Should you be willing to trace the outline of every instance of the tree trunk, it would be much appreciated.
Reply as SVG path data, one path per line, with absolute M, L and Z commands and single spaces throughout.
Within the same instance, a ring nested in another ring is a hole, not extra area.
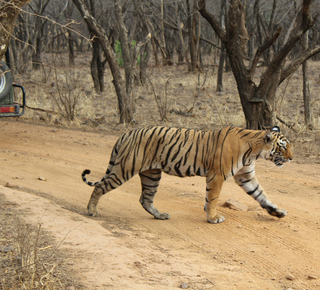
M 224 67 L 225 59 L 226 57 L 224 44 L 222 42 L 221 46 L 219 62 L 217 78 L 217 87 L 216 91 L 218 92 L 222 92 L 223 90 L 223 77 Z
M 78 9 L 87 25 L 93 31 L 100 41 L 101 47 L 106 57 L 111 71 L 113 76 L 113 82 L 116 92 L 118 98 L 118 102 L 120 114 L 120 123 L 130 123 L 133 119 L 133 113 L 130 106 L 127 94 L 125 89 L 126 85 L 121 75 L 120 69 L 106 33 L 103 29 L 92 16 L 88 11 L 82 0 L 72 0 Z
M 179 50 L 179 63 L 185 62 L 183 61 L 186 60 L 189 65 L 189 61 L 187 52 L 183 36 L 182 31 L 183 25 L 180 19 L 179 4 L 176 0 L 175 5 L 175 11 L 177 20 L 177 24 L 178 36 L 180 41 Z
M 223 43 L 221 43 L 221 47 L 220 54 L 218 71 L 217 80 L 217 87 L 216 91 L 218 92 L 222 92 L 223 90 L 223 79 L 224 65 L 226 57 L 225 47 Z M 220 24 L 221 28 L 225 28 L 225 21 L 226 9 L 226 5 L 225 1 L 221 1 L 220 14 Z
M 126 90 L 126 100 L 129 111 L 133 114 L 134 110 L 134 104 L 132 94 L 134 74 L 134 68 L 135 64 L 132 59 L 130 51 L 131 49 L 131 43 L 128 43 L 127 29 L 124 23 L 122 12 L 122 8 L 121 8 L 119 0 L 114 0 L 115 14 L 116 19 L 119 27 L 119 34 L 122 52 L 123 61 L 124 65 L 125 72 Z
M 196 60 L 195 53 L 195 48 L 193 40 L 192 26 L 191 9 L 190 4 L 190 0 L 186 0 L 188 17 L 187 21 L 188 27 L 189 46 L 190 56 L 191 63 L 190 64 L 189 70 L 194 72 L 195 70 L 195 58 Z
M 72 33 L 69 29 L 68 31 L 68 43 L 69 59 L 69 64 L 70 66 L 74 66 L 75 62 L 74 46 L 74 42 L 72 38 Z
M 302 65 L 303 77 L 303 92 L 304 108 L 305 124 L 308 129 L 312 129 L 311 111 L 310 106 L 310 92 L 309 81 L 308 68 L 308 64 L 306 60 Z M 302 46 L 304 50 L 307 50 L 309 45 L 308 44 L 308 32 L 306 32 L 302 39 Z
M 272 126 L 276 123 L 275 101 L 276 91 L 281 82 L 294 72 L 303 62 L 320 51 L 319 45 L 312 49 L 306 49 L 286 66 L 285 63 L 288 55 L 292 50 L 303 35 L 307 31 L 314 25 L 314 19 L 312 18 L 311 9 L 312 0 L 303 0 L 301 9 L 297 13 L 291 24 L 287 30 L 281 46 L 260 78 L 260 82 L 257 86 L 254 81 L 254 74 L 259 60 L 262 54 L 274 44 L 281 32 L 281 27 L 265 40 L 265 41 L 257 50 L 250 66 L 248 68 L 245 63 L 245 55 L 246 43 L 248 39 L 245 23 L 245 8 L 242 1 L 238 0 L 230 0 L 227 26 L 224 30 L 215 18 L 206 8 L 206 0 L 199 0 L 199 10 L 202 16 L 207 20 L 224 44 L 227 52 L 232 70 L 236 81 L 243 110 L 245 115 L 247 127 L 253 129 L 264 129 Z
M 147 74 L 146 73 L 147 64 L 149 60 L 150 54 L 150 44 L 149 46 L 148 44 L 144 46 L 144 48 L 140 54 L 140 73 L 139 71 L 140 77 L 140 81 L 142 85 L 145 85 L 146 83 L 147 78 L 146 77 Z
M 36 49 L 33 55 L 32 56 L 32 68 L 35 70 L 39 70 L 41 66 L 42 60 L 41 62 L 42 45 L 42 36 L 40 35 L 36 37 L 35 43 L 35 47 Z
M 155 64 L 155 66 L 159 66 L 159 62 L 157 48 L 154 38 L 152 38 L 151 41 L 151 43 L 153 51 L 154 58 Z
M 92 41 L 92 57 L 90 66 L 91 70 L 91 74 L 94 85 L 95 92 L 102 92 L 100 87 L 99 72 L 98 74 L 99 69 L 98 68 L 98 64 L 101 63 L 100 56 L 100 43 L 98 39 L 96 38 L 95 37 Z

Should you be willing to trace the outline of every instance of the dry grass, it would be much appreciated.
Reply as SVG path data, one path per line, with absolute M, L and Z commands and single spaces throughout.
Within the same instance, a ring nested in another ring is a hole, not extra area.
M 207 57 L 205 73 L 200 75 L 188 73 L 186 66 L 177 66 L 157 67 L 150 65 L 147 71 L 149 80 L 144 87 L 135 87 L 134 94 L 136 110 L 134 114 L 135 123 L 122 126 L 117 125 L 119 121 L 117 98 L 112 83 L 112 77 L 109 70 L 106 71 L 105 82 L 106 89 L 104 93 L 98 94 L 94 93 L 89 64 L 89 56 L 77 55 L 75 68 L 68 67 L 67 55 L 52 56 L 47 54 L 42 70 L 35 72 L 29 72 L 24 76 L 16 76 L 16 81 L 21 83 L 25 86 L 27 93 L 27 99 L 29 106 L 45 109 L 47 113 L 28 109 L 22 119 L 34 122 L 83 129 L 113 131 L 112 134 L 119 134 L 132 128 L 160 124 L 209 130 L 214 130 L 229 125 L 244 127 L 245 121 L 235 81 L 231 72 L 224 74 L 224 90 L 221 94 L 216 92 L 216 69 L 211 65 L 214 61 Z M 317 73 L 319 65 L 317 62 L 309 62 L 310 74 L 310 83 L 312 111 L 314 130 L 308 131 L 304 124 L 302 85 L 302 73 L 300 69 L 280 86 L 278 91 L 277 104 L 277 114 L 289 124 L 294 124 L 295 132 L 280 123 L 278 124 L 294 145 L 295 149 L 295 155 L 312 162 L 319 162 L 320 158 L 319 150 L 320 110 L 320 77 Z M 63 100 L 69 100 L 73 108 L 70 114 L 63 104 Z
M 25 213 L 20 212 L 17 206 L 5 200 L 4 196 L 0 194 L 0 218 L 1 222 L 0 229 L 0 289 L 68 289 L 82 289 L 83 287 L 73 279 L 72 271 L 66 266 L 67 258 L 66 252 L 62 253 L 57 247 L 57 243 L 51 238 L 49 234 L 41 230 L 41 225 L 32 225 L 25 222 L 24 217 Z

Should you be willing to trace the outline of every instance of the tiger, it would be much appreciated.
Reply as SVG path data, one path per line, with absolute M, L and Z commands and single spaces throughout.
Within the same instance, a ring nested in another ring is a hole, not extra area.
M 174 128 L 162 126 L 153 126 L 133 130 L 122 135 L 115 144 L 112 151 L 108 167 L 105 174 L 101 180 L 93 183 L 86 179 L 86 175 L 90 174 L 90 170 L 86 169 L 82 174 L 82 179 L 85 183 L 94 188 L 87 207 L 89 215 L 94 216 L 99 215 L 96 208 L 100 198 L 109 191 L 117 188 L 134 176 L 138 173 L 141 180 L 142 192 L 139 200 L 144 209 L 156 219 L 165 220 L 170 218 L 170 214 L 159 212 L 154 205 L 154 198 L 158 188 L 162 172 L 180 177 L 195 176 L 206 176 L 206 195 L 204 208 L 208 222 L 214 224 L 220 223 L 225 220 L 224 216 L 217 212 L 217 205 L 223 183 L 229 178 L 233 176 L 235 181 L 244 191 L 258 202 L 270 215 L 281 218 L 287 215 L 287 210 L 278 208 L 276 204 L 272 203 L 255 176 L 255 163 L 258 158 L 263 158 L 272 161 L 275 165 L 280 167 L 285 163 L 291 161 L 293 157 L 289 140 L 281 134 L 278 126 L 273 127 L 270 132 L 259 130 L 252 130 L 229 126 L 217 131 L 209 131 L 181 128 Z

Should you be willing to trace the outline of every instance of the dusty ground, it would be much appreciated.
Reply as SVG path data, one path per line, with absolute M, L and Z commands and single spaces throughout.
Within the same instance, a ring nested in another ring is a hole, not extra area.
M 274 202 L 288 211 L 288 216 L 281 220 L 271 217 L 265 212 L 257 208 L 257 204 L 230 180 L 225 183 L 221 197 L 219 210 L 225 215 L 227 221 L 217 225 L 207 224 L 203 209 L 205 185 L 204 179 L 199 177 L 181 179 L 164 175 L 155 202 L 158 209 L 171 214 L 171 219 L 164 221 L 156 220 L 142 209 L 138 201 L 140 194 L 139 178 L 135 177 L 120 188 L 101 199 L 98 208 L 102 217 L 93 218 L 87 217 L 86 208 L 92 189 L 82 182 L 80 176 L 83 169 L 91 169 L 90 181 L 99 180 L 105 171 L 112 147 L 118 137 L 100 133 L 82 132 L 5 120 L 1 120 L 0 149 L 0 191 L 8 201 L 17 203 L 28 213 L 27 217 L 29 221 L 42 224 L 42 228 L 53 234 L 60 249 L 66 250 L 69 265 L 88 289 L 172 289 L 182 287 L 197 289 L 320 289 L 320 183 L 319 176 L 320 164 L 300 163 L 298 156 L 294 161 L 280 169 L 265 161 L 258 162 L 257 175 L 264 188 Z M 248 205 L 250 210 L 242 213 L 221 206 L 229 198 L 234 198 Z M 19 188 L 4 187 L 8 183 Z

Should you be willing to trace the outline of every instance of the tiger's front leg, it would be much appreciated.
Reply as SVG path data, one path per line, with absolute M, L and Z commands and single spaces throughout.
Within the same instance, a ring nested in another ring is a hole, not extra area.
M 234 177 L 235 181 L 244 191 L 258 202 L 262 208 L 266 209 L 269 214 L 276 217 L 281 218 L 287 215 L 286 210 L 278 208 L 276 204 L 272 203 L 271 201 L 259 183 L 255 175 L 255 171 L 254 164 L 243 167 L 240 172 L 237 173 Z
M 207 216 L 207 221 L 214 224 L 223 222 L 226 219 L 222 215 L 217 213 L 217 206 L 218 200 L 221 190 L 224 179 L 213 174 L 211 174 L 207 177 L 206 190 L 206 198 L 205 209 Z

